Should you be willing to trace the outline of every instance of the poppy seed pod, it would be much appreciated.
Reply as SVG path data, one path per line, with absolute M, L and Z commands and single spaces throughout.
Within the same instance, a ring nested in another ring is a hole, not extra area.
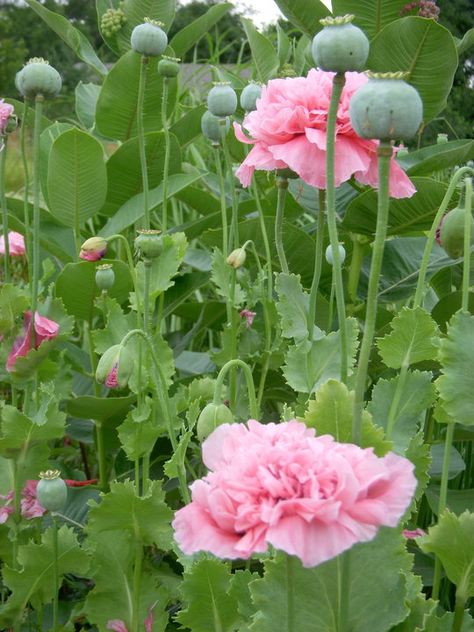
M 234 419 L 231 410 L 224 404 L 216 404 L 212 402 L 207 404 L 200 414 L 197 423 L 196 428 L 198 439 L 202 441 L 207 438 L 207 437 L 216 427 L 225 423 L 233 423 Z
M 439 232 L 439 242 L 448 255 L 453 259 L 457 259 L 463 256 L 464 248 L 465 208 L 457 207 L 450 211 L 443 217 Z M 471 246 L 474 242 L 474 222 L 471 215 Z
M 163 247 L 163 239 L 160 231 L 151 229 L 141 229 L 137 231 L 138 235 L 135 240 L 135 247 L 143 258 L 148 259 L 153 259 L 157 257 L 161 254 Z
M 396 139 L 409 139 L 416 134 L 422 121 L 423 111 L 422 101 L 416 89 L 403 80 L 405 73 L 397 72 L 395 73 L 367 73 L 369 81 L 355 92 L 349 104 L 349 113 L 352 126 L 360 137 L 367 139 L 378 139 L 382 141 L 388 141 Z
M 204 136 L 210 140 L 211 140 L 214 145 L 219 145 L 221 140 L 221 135 L 220 118 L 214 115 L 210 111 L 206 111 L 203 115 L 201 119 L 201 129 Z M 228 117 L 226 117 L 225 130 L 226 135 L 230 128 L 230 121 Z
M 240 105 L 246 112 L 250 112 L 256 110 L 256 100 L 261 97 L 262 87 L 260 84 L 254 82 L 250 82 L 242 91 L 240 97 Z
M 209 111 L 216 116 L 221 118 L 233 115 L 237 108 L 238 102 L 236 93 L 229 82 L 215 82 L 207 97 L 207 103 Z
M 62 86 L 61 76 L 47 61 L 41 58 L 31 58 L 17 75 L 15 81 L 17 87 L 22 96 L 29 98 L 35 98 L 39 96 L 46 98 L 53 98 L 59 94 Z
M 158 72 L 161 76 L 169 78 L 174 78 L 179 74 L 180 68 L 180 59 L 175 57 L 163 56 L 161 60 L 158 63 Z
M 62 510 L 66 504 L 67 498 L 67 486 L 65 482 L 60 476 L 59 470 L 48 470 L 39 474 L 41 480 L 38 483 L 36 490 L 36 495 L 40 505 L 46 510 L 54 512 Z
M 107 291 L 113 287 L 115 280 L 115 275 L 112 264 L 104 264 L 98 266 L 96 270 L 95 279 L 96 284 L 98 288 L 102 291 Z
M 329 245 L 326 250 L 325 252 L 325 256 L 326 260 L 329 265 L 333 265 L 334 261 L 333 256 L 333 250 L 331 245 Z M 344 247 L 342 244 L 338 244 L 339 258 L 341 265 L 345 262 L 346 252 Z
M 168 39 L 166 33 L 162 30 L 163 23 L 145 18 L 145 22 L 135 27 L 132 32 L 131 37 L 131 49 L 144 56 L 151 57 L 158 57 L 164 52 L 168 43 Z
M 354 18 L 353 14 L 335 17 L 330 17 L 320 20 L 324 28 L 314 36 L 312 43 L 312 55 L 316 66 L 325 71 L 340 73 L 351 71 L 360 71 L 364 69 L 369 53 L 369 40 L 363 31 L 351 23 Z

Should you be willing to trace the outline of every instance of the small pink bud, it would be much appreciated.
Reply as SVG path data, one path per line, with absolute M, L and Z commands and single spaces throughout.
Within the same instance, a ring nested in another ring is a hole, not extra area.
M 248 328 L 252 327 L 253 322 L 256 315 L 256 312 L 251 311 L 247 309 L 244 309 L 239 312 L 239 315 L 243 318 L 245 318 L 247 327 Z
M 8 234 L 8 238 L 9 252 L 10 256 L 21 256 L 25 255 L 25 245 L 23 236 L 19 232 L 10 231 Z M 0 238 L 0 254 L 5 255 L 5 237 L 3 234 Z
M 79 256 L 82 259 L 88 261 L 97 261 L 103 258 L 106 252 L 107 248 L 107 241 L 100 237 L 95 236 L 86 240 L 82 245 Z

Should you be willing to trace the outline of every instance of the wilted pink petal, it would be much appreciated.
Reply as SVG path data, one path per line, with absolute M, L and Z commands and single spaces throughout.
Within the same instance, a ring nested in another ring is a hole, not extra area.
M 154 606 L 153 606 L 148 609 L 148 611 L 147 616 L 144 622 L 145 628 L 145 632 L 152 632 L 152 628 L 154 619 L 153 614 L 153 610 Z
M 58 335 L 59 329 L 59 324 L 56 322 L 42 316 L 37 312 L 35 314 L 35 329 L 36 339 L 35 343 L 37 349 L 43 340 L 49 340 L 54 338 Z
M 7 520 L 10 515 L 14 512 L 13 499 L 14 494 L 12 489 L 5 495 L 0 495 L 0 499 L 6 501 L 0 509 L 0 524 L 4 524 Z
M 14 109 L 12 105 L 5 103 L 3 99 L 0 99 L 0 134 L 3 134 L 5 131 L 10 117 L 13 113 Z
M 252 326 L 254 319 L 256 315 L 256 312 L 251 311 L 247 309 L 244 309 L 239 312 L 239 315 L 243 318 L 245 318 L 247 327 L 249 328 Z
M 203 460 L 210 472 L 202 479 L 191 484 L 192 502 L 176 512 L 173 525 L 177 542 L 187 555 L 204 549 L 222 558 L 249 558 L 253 553 L 265 551 L 269 544 L 301 559 L 304 566 L 315 566 L 338 555 L 355 544 L 373 539 L 381 526 L 396 526 L 411 502 L 416 486 L 412 462 L 391 452 L 381 459 L 375 455 L 372 448 L 363 449 L 355 445 L 338 443 L 329 435 L 315 437 L 315 431 L 296 421 L 264 424 L 251 419 L 245 424 L 222 424 L 203 442 Z
M 273 170 L 288 167 L 298 174 L 308 184 L 321 189 L 326 187 L 326 133 L 333 74 L 312 68 L 306 77 L 302 77 L 270 80 L 263 88 L 255 110 L 246 115 L 242 125 L 254 141 L 246 137 L 239 125 L 233 125 L 238 140 L 247 144 L 253 143 L 253 148 L 235 173 L 244 186 L 249 186 L 254 169 Z M 337 117 L 335 153 L 335 185 L 339 186 L 353 176 L 360 182 L 374 187 L 378 187 L 378 178 L 376 152 L 378 142 L 359 138 L 351 126 L 349 114 L 349 102 L 355 91 L 368 80 L 363 73 L 346 73 L 346 83 L 341 96 Z M 395 197 L 410 197 L 416 190 L 399 165 L 392 160 L 390 179 L 390 196 Z
M 422 529 L 421 528 L 417 528 L 413 530 L 405 529 L 402 532 L 402 534 L 405 538 L 410 539 L 415 539 L 418 537 L 425 536 L 426 532 Z
M 25 247 L 24 238 L 19 232 L 9 231 L 8 236 L 9 252 L 10 256 L 20 256 L 25 255 Z M 0 239 L 0 254 L 3 255 L 5 254 L 5 236 L 1 234 Z
M 108 375 L 105 381 L 105 385 L 109 388 L 116 388 L 118 387 L 117 376 L 118 369 L 118 365 L 116 362 Z
M 116 632 L 128 632 L 128 630 L 125 624 L 122 620 L 109 620 L 106 626 L 106 629 L 109 630 Z
M 14 370 L 15 363 L 17 358 L 26 356 L 32 347 L 32 343 L 33 323 L 31 311 L 26 311 L 24 315 L 23 333 L 15 339 L 12 349 L 7 359 L 6 365 L 6 369 L 10 372 Z M 41 344 L 44 340 L 49 340 L 54 338 L 58 335 L 59 329 L 59 324 L 42 316 L 36 312 L 34 321 L 35 337 L 35 349 L 38 349 Z
M 28 480 L 22 490 L 21 511 L 22 516 L 27 519 L 31 519 L 43 516 L 46 511 L 40 504 L 37 498 L 36 492 L 38 481 L 36 480 Z

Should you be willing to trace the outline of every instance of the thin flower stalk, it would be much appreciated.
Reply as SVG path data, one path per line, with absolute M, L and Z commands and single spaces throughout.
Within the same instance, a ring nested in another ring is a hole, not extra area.
M 7 135 L 0 135 L 0 205 L 2 209 L 2 220 L 5 252 L 4 257 L 4 283 L 10 283 L 10 256 L 9 233 L 8 211 L 6 199 L 6 169 L 7 149 L 8 145 L 7 140 Z

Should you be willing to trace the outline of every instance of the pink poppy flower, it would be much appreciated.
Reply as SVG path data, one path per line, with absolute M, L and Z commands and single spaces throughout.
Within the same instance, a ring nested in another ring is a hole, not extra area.
M 17 358 L 26 356 L 32 347 L 33 322 L 31 310 L 24 313 L 24 322 L 22 335 L 17 337 L 13 344 L 12 350 L 8 356 L 6 364 L 6 368 L 9 372 L 13 371 Z M 54 338 L 58 335 L 59 329 L 59 324 L 42 316 L 36 311 L 34 320 L 35 342 L 35 349 L 38 349 L 41 344 L 44 340 L 49 340 Z
M 247 309 L 244 309 L 239 312 L 239 315 L 243 318 L 245 318 L 246 322 L 247 328 L 251 328 L 255 317 L 256 316 L 256 312 L 251 311 Z
M 37 480 L 28 480 L 22 490 L 21 509 L 22 516 L 27 519 L 30 519 L 43 516 L 47 510 L 42 507 L 38 501 L 36 493 L 38 482 Z
M 295 172 L 307 183 L 319 189 L 326 188 L 326 134 L 328 110 L 332 88 L 332 73 L 311 69 L 306 77 L 278 79 L 271 80 L 263 89 L 255 111 L 246 114 L 243 125 L 252 138 L 246 136 L 239 125 L 234 123 L 235 136 L 242 142 L 254 145 L 236 173 L 243 186 L 249 186 L 254 170 L 272 170 L 289 168 Z M 378 186 L 377 156 L 376 158 L 377 142 L 359 138 L 350 124 L 349 103 L 354 92 L 368 80 L 363 73 L 346 72 L 346 83 L 342 93 L 337 116 L 335 155 L 335 182 L 336 188 L 353 176 L 358 182 L 374 187 Z M 390 170 L 390 195 L 395 198 L 410 197 L 417 191 L 402 169 L 392 158 Z
M 4 524 L 7 520 L 10 515 L 14 512 L 13 499 L 14 494 L 12 489 L 5 495 L 0 495 L 0 500 L 6 501 L 0 509 L 0 524 Z
M 315 431 L 296 421 L 265 425 L 251 419 L 245 424 L 224 424 L 216 428 L 203 444 L 203 460 L 210 472 L 202 479 L 191 484 L 192 502 L 176 512 L 173 524 L 176 540 L 184 553 L 191 554 L 201 550 L 208 551 L 222 558 L 249 558 L 252 554 L 266 551 L 268 544 L 300 558 L 304 566 L 311 567 L 337 556 L 357 543 L 372 540 L 381 526 L 395 527 L 409 505 L 417 485 L 411 461 L 392 453 L 380 458 L 375 455 L 372 448 L 362 449 L 355 445 L 338 443 L 329 435 L 315 437 Z
M 11 115 L 13 115 L 14 109 L 12 105 L 5 103 L 3 99 L 0 99 L 0 134 L 4 134 L 6 130 Z
M 21 256 L 25 255 L 26 250 L 25 249 L 24 237 L 18 232 L 10 231 L 8 234 L 8 238 L 9 252 L 10 256 Z M 0 254 L 5 256 L 5 236 L 1 234 L 0 239 Z

